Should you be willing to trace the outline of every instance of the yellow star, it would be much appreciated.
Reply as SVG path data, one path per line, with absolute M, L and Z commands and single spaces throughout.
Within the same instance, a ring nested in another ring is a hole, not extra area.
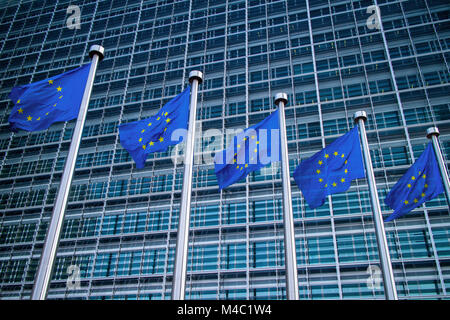
M 39 117 L 35 120 L 39 121 L 40 119 L 40 117 Z
M 141 130 L 141 133 L 144 133 L 145 131 L 145 129 Z
M 409 204 L 409 202 L 410 201 L 406 200 L 404 202 L 405 205 Z
M 347 164 L 348 160 L 347 160 L 343 163 Z
M 257 141 L 256 144 L 259 144 L 261 142 Z
M 164 132 L 168 129 L 166 128 L 168 127 L 164 128 Z
M 346 175 L 348 173 L 348 169 L 346 169 L 344 171 Z
M 317 174 L 320 174 L 321 171 L 318 169 L 317 171 L 316 169 Z
M 137 141 L 142 142 L 142 138 L 138 138 L 140 139 Z
M 168 114 L 168 112 L 165 112 L 164 116 L 167 116 Z
M 422 197 L 426 197 L 424 196 L 427 194 L 423 193 L 421 195 Z
M 154 144 L 153 140 L 152 142 L 151 140 L 149 143 L 150 146 L 153 146 Z
M 345 182 L 345 178 L 342 178 L 341 181 L 342 183 Z
M 248 164 L 245 164 L 245 168 L 249 167 L 248 166 Z
M 149 126 L 153 125 L 152 124 L 151 121 L 148 125 Z
M 255 139 L 255 136 L 253 135 L 252 134 L 251 139 Z
M 414 180 L 415 180 L 415 176 L 412 176 L 411 179 Z
M 241 167 L 240 170 L 243 170 L 243 167 Z
M 332 187 L 336 187 L 336 185 L 337 185 L 334 181 L 332 185 L 334 186 Z
M 320 159 L 318 162 L 319 165 L 322 165 L 323 163 Z
M 334 152 L 334 156 L 337 156 L 338 154 L 338 152 Z
M 167 124 L 168 123 L 172 120 L 168 118 L 169 119 L 166 119 Z
M 344 156 L 346 155 L 342 154 L 341 157 L 344 158 Z
M 239 169 L 239 165 L 237 165 L 236 168 Z
M 247 137 L 245 137 L 244 136 L 243 141 L 246 141 L 247 139 Z
M 160 117 L 158 117 L 157 120 L 160 120 Z
M 27 118 L 28 121 L 31 121 L 32 119 L 31 115 L 30 117 L 29 115 Z
M 164 138 L 163 140 L 163 137 L 160 137 L 159 140 L 161 142 L 163 142 Z
M 21 108 L 18 110 L 19 114 L 23 114 L 23 109 Z
M 327 154 L 325 154 L 325 158 L 327 158 L 328 160 L 329 156 L 328 154 Z
M 237 148 L 240 148 L 242 146 L 239 144 L 238 143 Z
M 236 163 L 238 161 L 235 159 L 234 158 L 233 163 Z
M 407 187 L 410 188 L 411 188 L 411 184 L 408 184 Z
M 428 188 L 428 184 L 425 184 L 424 187 L 427 188 Z
M 53 84 L 53 80 L 49 80 L 49 82 L 48 80 L 49 84 Z
M 48 113 L 47 111 L 46 115 L 50 114 Z
M 62 91 L 62 89 L 59 85 L 57 89 L 58 92 Z
M 18 105 L 21 101 L 20 98 L 17 102 Z
M 322 182 L 324 180 L 321 178 L 319 178 L 319 182 Z
M 257 153 L 257 148 L 256 149 L 255 147 L 254 152 Z
M 424 180 L 426 178 L 426 174 L 423 174 L 422 178 L 423 177 Z
M 53 105 L 55 108 L 57 104 L 55 104 Z
M 324 188 L 325 186 L 325 188 L 329 186 L 326 184 L 325 184 Z
M 146 145 L 142 145 L 142 148 L 145 150 L 146 149 Z
M 64 96 L 60 96 L 59 99 L 62 99 L 63 97 Z
M 418 203 L 418 200 L 416 199 L 414 199 L 414 203 Z

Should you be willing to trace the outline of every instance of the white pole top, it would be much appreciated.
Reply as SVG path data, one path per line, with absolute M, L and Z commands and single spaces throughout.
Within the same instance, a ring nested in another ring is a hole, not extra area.
M 191 71 L 189 75 L 189 82 L 192 83 L 194 79 L 198 80 L 198 83 L 201 84 L 203 80 L 203 73 L 201 71 L 193 70 L 195 71 Z
M 359 119 L 361 119 L 365 122 L 367 119 L 367 115 L 365 111 L 357 111 L 356 113 L 355 111 L 354 117 L 354 121 L 357 122 L 358 122 Z
M 436 127 L 431 127 L 427 129 L 427 138 L 431 139 L 433 135 L 439 136 L 440 134 L 439 129 Z
M 288 101 L 288 97 L 286 93 L 278 93 L 277 95 L 276 93 L 275 100 L 275 104 L 277 105 L 280 103 L 278 102 L 283 102 L 285 105 Z
M 89 55 L 91 59 L 93 58 L 94 54 L 97 54 L 99 57 L 100 62 L 104 57 L 104 50 L 105 50 L 102 46 L 98 45 L 92 45 L 90 48 L 90 50 Z

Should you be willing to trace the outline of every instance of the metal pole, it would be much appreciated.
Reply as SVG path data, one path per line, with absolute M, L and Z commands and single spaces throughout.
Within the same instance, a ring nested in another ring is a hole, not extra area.
M 293 215 L 291 193 L 289 164 L 285 117 L 284 106 L 287 101 L 287 93 L 278 93 L 275 97 L 275 104 L 278 104 L 279 114 L 280 137 L 281 145 L 281 164 L 282 174 L 283 196 L 283 208 L 284 230 L 285 257 L 286 279 L 286 291 L 288 300 L 299 300 L 299 293 L 296 252 Z
M 372 209 L 379 256 L 382 269 L 385 298 L 388 300 L 398 300 L 394 277 L 390 257 L 383 221 L 381 210 L 379 202 L 375 179 L 370 155 L 368 142 L 365 129 L 365 121 L 368 119 L 365 111 L 359 111 L 354 114 L 354 121 L 359 125 L 359 129 L 362 145 L 362 149 L 369 188 Z
M 189 80 L 191 84 L 190 110 L 188 132 L 186 142 L 184 164 L 184 170 L 183 181 L 177 239 L 172 286 L 172 300 L 185 300 L 185 288 L 187 264 L 188 244 L 190 213 L 191 200 L 192 180 L 195 134 L 196 126 L 195 126 L 197 106 L 197 96 L 198 86 L 203 80 L 203 74 L 199 71 L 192 71 L 189 75 Z
M 438 164 L 442 179 L 447 199 L 447 203 L 448 203 L 450 207 L 450 190 L 449 177 L 446 169 L 446 165 L 442 156 L 442 155 L 439 144 L 438 137 L 440 133 L 437 127 L 431 127 L 427 129 L 427 138 L 432 140 L 433 147 Z
M 79 112 L 63 174 L 46 238 L 44 244 L 38 269 L 31 297 L 32 300 L 45 300 L 46 298 L 51 279 L 52 271 L 55 259 L 66 208 L 69 193 L 74 171 L 78 152 L 87 111 L 95 76 L 98 63 L 104 58 L 104 48 L 98 45 L 91 46 L 89 54 L 92 61 Z

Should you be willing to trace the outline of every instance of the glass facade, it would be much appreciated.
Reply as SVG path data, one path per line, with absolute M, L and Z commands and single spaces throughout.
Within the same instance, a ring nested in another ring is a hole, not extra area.
M 273 98 L 277 92 L 287 92 L 286 120 L 291 174 L 298 164 L 353 127 L 353 113 L 362 109 L 368 113 L 367 131 L 382 209 L 386 217 L 391 212 L 382 199 L 426 147 L 426 128 L 437 125 L 441 132 L 440 140 L 445 159 L 450 159 L 450 118 L 449 85 L 450 35 L 449 8 L 447 0 L 221 0 L 107 0 L 2 1 L 0 14 L 0 299 L 29 299 L 75 122 L 53 124 L 47 131 L 11 133 L 7 122 L 13 104 L 7 98 L 12 87 L 52 77 L 89 61 L 88 50 L 93 43 L 105 46 L 105 58 L 99 65 L 90 103 L 48 298 L 55 299 L 170 299 L 183 169 L 183 164 L 173 165 L 170 151 L 150 155 L 145 169 L 137 170 L 129 154 L 119 144 L 118 125 L 150 116 L 188 84 L 188 73 L 195 69 L 204 72 L 204 83 L 199 87 L 198 118 L 202 130 L 244 128 L 257 123 L 275 109 Z M 186 299 L 286 299 L 280 169 L 276 163 L 219 192 L 211 163 L 198 163 L 194 165 L 190 240 L 186 287 Z M 359 178 L 348 192 L 331 196 L 321 208 L 310 210 L 292 179 L 292 189 L 300 299 L 384 299 L 383 286 L 376 285 L 378 275 L 368 268 L 379 263 L 367 183 Z M 450 224 L 449 209 L 443 194 L 404 217 L 385 224 L 399 299 L 441 299 L 450 297 Z M 81 289 L 67 287 L 68 269 L 72 264 L 80 268 Z M 79 29 L 68 24 L 75 11 L 67 11 L 69 5 L 77 5 L 81 12 Z M 369 7 L 378 5 L 383 25 L 374 26 Z M 215 139 L 202 137 L 200 143 L 207 148 Z

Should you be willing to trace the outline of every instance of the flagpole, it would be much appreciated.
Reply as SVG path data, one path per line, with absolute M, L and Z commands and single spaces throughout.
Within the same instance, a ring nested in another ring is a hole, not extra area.
M 283 196 L 283 208 L 284 230 L 285 258 L 286 280 L 286 292 L 288 300 L 299 300 L 298 274 L 297 267 L 296 251 L 293 216 L 291 193 L 289 163 L 288 150 L 286 130 L 285 115 L 284 107 L 288 100 L 286 93 L 278 93 L 275 97 L 275 104 L 278 105 L 279 113 L 280 138 L 281 142 L 281 164 L 282 174 Z
M 438 164 L 443 183 L 447 199 L 447 203 L 448 203 L 450 207 L 450 192 L 449 177 L 446 169 L 446 165 L 442 156 L 442 153 L 439 144 L 438 137 L 440 133 L 437 127 L 431 127 L 427 129 L 427 138 L 432 140 L 433 147 Z
M 365 127 L 365 122 L 367 119 L 366 111 L 359 111 L 354 114 L 354 120 L 358 125 L 362 144 L 363 154 L 367 176 L 371 201 L 372 210 L 374 221 L 380 262 L 382 269 L 385 296 L 387 300 L 398 300 L 394 277 L 390 257 L 383 221 L 376 185 L 374 174 Z
M 98 63 L 104 58 L 104 48 L 98 45 L 92 45 L 89 54 L 92 60 L 78 116 L 65 166 L 49 226 L 42 252 L 31 297 L 32 300 L 44 300 L 46 299 L 51 279 L 52 271 L 55 259 L 66 208 L 69 193 L 75 167 L 77 155 L 80 144 L 88 107 L 93 85 Z
M 191 198 L 193 164 L 194 152 L 195 134 L 196 126 L 195 126 L 197 106 L 197 96 L 198 86 L 203 80 L 203 74 L 199 71 L 191 71 L 189 75 L 189 80 L 191 84 L 190 110 L 188 131 L 185 148 L 184 169 L 183 181 L 178 229 L 172 286 L 172 300 L 185 300 L 185 288 L 187 264 L 188 244 Z

